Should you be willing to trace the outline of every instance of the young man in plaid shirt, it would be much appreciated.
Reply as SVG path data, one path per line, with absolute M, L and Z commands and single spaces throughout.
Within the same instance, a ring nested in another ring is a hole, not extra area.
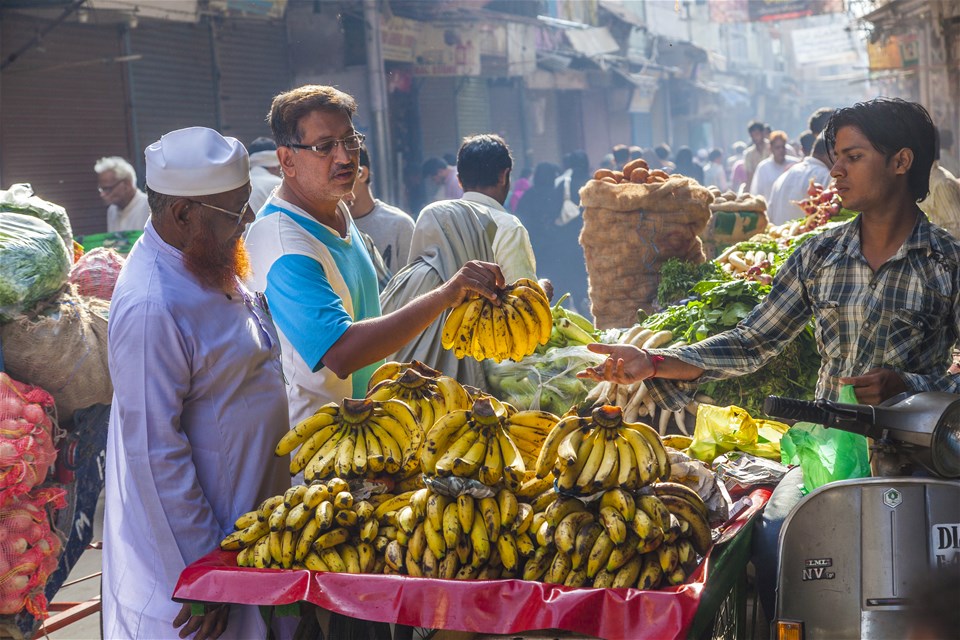
M 859 403 L 876 405 L 902 392 L 935 390 L 960 393 L 960 374 L 948 373 L 952 350 L 960 335 L 960 245 L 947 231 L 930 223 L 916 203 L 927 195 L 936 135 L 930 116 L 920 104 L 881 98 L 836 111 L 824 131 L 833 163 L 831 172 L 845 208 L 862 213 L 855 219 L 804 242 L 780 268 L 768 296 L 736 328 L 685 348 L 646 351 L 623 345 L 591 345 L 589 349 L 609 356 L 604 363 L 581 373 L 581 377 L 625 383 L 646 379 L 657 404 L 674 410 L 686 405 L 699 383 L 751 373 L 781 351 L 814 317 L 818 347 L 822 360 L 815 396 L 836 400 L 842 385 L 853 384 Z M 758 539 L 760 588 L 765 610 L 772 615 L 776 565 L 776 542 L 782 520 L 799 499 L 802 476 L 797 468 L 783 479 L 767 506 Z

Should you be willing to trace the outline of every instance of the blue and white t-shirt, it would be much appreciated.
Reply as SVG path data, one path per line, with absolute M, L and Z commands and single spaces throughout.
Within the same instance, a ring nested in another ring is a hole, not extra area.
M 249 229 L 245 240 L 253 272 L 249 285 L 265 294 L 281 340 L 283 369 L 287 382 L 288 407 L 291 425 L 306 418 L 327 402 L 364 397 L 369 379 L 379 362 L 363 368 L 342 380 L 322 365 L 322 359 L 328 350 L 354 322 L 380 315 L 379 293 L 375 269 L 349 213 L 341 203 L 338 211 L 347 223 L 347 238 L 340 237 L 337 231 L 321 223 L 300 208 L 273 195 L 266 203 Z

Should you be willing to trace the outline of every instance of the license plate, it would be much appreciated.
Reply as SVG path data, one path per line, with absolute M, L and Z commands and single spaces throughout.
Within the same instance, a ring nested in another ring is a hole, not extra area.
M 936 569 L 952 565 L 960 565 L 960 523 L 932 524 L 931 531 L 931 566 Z

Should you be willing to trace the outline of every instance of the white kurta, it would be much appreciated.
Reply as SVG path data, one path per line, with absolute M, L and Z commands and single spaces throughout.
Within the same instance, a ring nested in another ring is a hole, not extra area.
M 260 307 L 257 298 L 238 285 L 237 294 L 230 296 L 203 287 L 183 266 L 181 253 L 164 242 L 149 223 L 123 268 L 112 301 L 109 328 L 109 366 L 115 390 L 107 444 L 103 574 L 102 583 L 104 638 L 177 638 L 172 621 L 182 606 L 170 598 L 183 567 L 213 550 L 241 513 L 252 509 L 265 498 L 282 492 L 290 484 L 284 461 L 272 454 L 275 444 L 288 428 L 285 390 L 280 371 L 278 341 L 268 314 Z M 225 638 L 263 638 L 266 631 L 255 607 L 233 607 Z
M 137 189 L 134 196 L 122 210 L 116 205 L 109 205 L 107 212 L 107 232 L 128 231 L 140 231 L 144 230 L 145 225 L 150 216 L 150 211 L 147 195 L 142 191 Z

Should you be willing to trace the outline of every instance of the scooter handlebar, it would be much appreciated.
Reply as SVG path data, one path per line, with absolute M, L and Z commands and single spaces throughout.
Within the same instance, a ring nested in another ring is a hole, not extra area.
M 775 396 L 769 396 L 765 399 L 763 409 L 766 414 L 775 417 L 799 421 L 811 422 L 819 424 L 828 424 L 831 420 L 831 413 L 820 406 L 817 401 L 800 400 Z

